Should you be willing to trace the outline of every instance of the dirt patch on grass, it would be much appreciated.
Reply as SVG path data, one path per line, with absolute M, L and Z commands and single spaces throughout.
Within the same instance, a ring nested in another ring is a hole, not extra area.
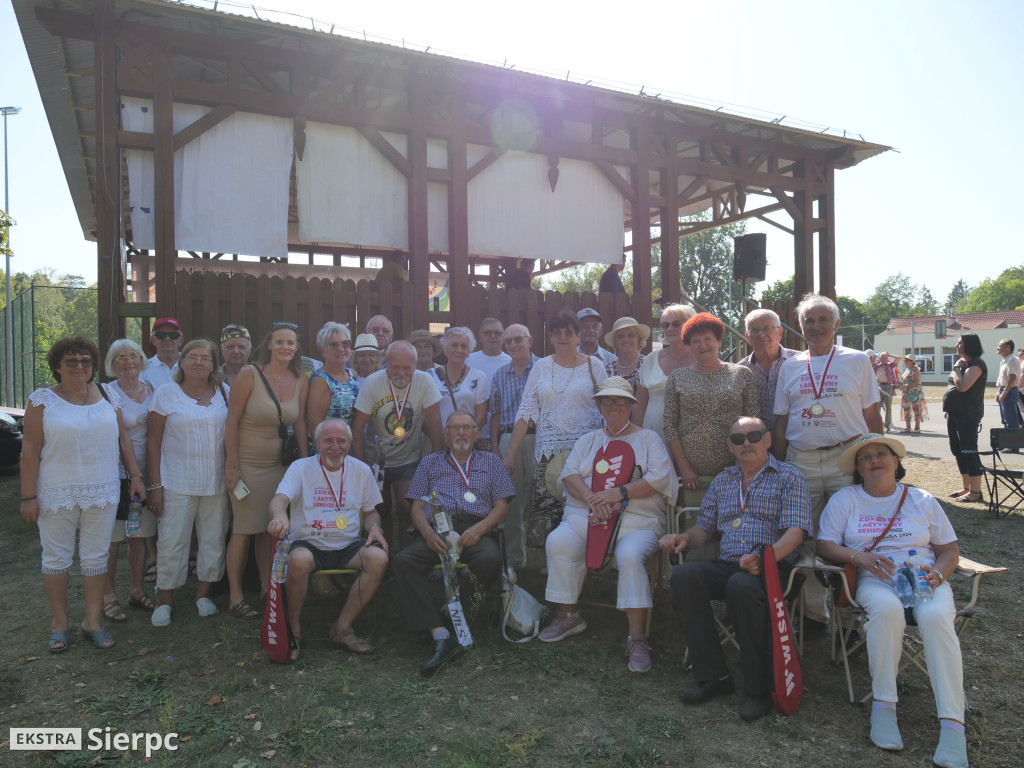
M 0 601 L 6 640 L 0 662 L 0 710 L 4 726 L 45 726 L 179 734 L 179 750 L 155 755 L 151 765 L 226 766 L 624 766 L 926 766 L 937 741 L 934 701 L 926 678 L 914 670 L 901 677 L 900 722 L 907 750 L 894 756 L 875 749 L 867 739 L 867 711 L 849 705 L 842 669 L 830 665 L 825 634 L 809 636 L 803 660 L 805 689 L 802 709 L 790 718 L 773 714 L 751 725 L 738 720 L 738 697 L 727 697 L 702 707 L 683 707 L 676 696 L 688 683 L 678 619 L 665 601 L 657 606 L 653 633 L 655 669 L 642 677 L 627 673 L 624 654 L 625 620 L 617 610 L 590 608 L 587 633 L 558 644 L 509 645 L 487 624 L 494 607 L 484 605 L 474 626 L 476 647 L 431 681 L 416 674 L 430 648 L 401 630 L 393 584 L 385 586 L 356 629 L 374 637 L 380 648 L 368 658 L 335 650 L 326 641 L 327 624 L 336 616 L 336 604 L 321 600 L 305 608 L 301 661 L 277 667 L 266 660 L 260 646 L 258 625 L 227 616 L 222 595 L 220 616 L 200 620 L 191 604 L 194 582 L 180 590 L 173 625 L 163 629 L 151 627 L 146 614 L 131 609 L 129 623 L 110 626 L 117 648 L 103 653 L 72 634 L 70 652 L 53 657 L 45 652 L 50 617 L 40 578 L 38 532 L 17 517 L 17 474 L 0 475 L 0 551 L 6 578 Z M 979 505 L 946 505 L 966 556 L 1012 570 L 983 584 L 981 607 L 962 644 L 969 702 L 976 711 L 967 718 L 970 764 L 979 768 L 1020 766 L 1024 747 L 1020 674 L 1024 653 L 1021 575 L 1024 570 L 1024 520 L 1020 514 L 997 522 Z M 143 764 L 141 752 L 32 753 L 3 751 L 0 761 L 19 766 Z M 951 459 L 910 460 L 908 480 L 942 499 L 960 483 Z M 860 696 L 869 690 L 865 655 L 853 660 L 855 691 Z M 72 627 L 81 619 L 81 590 L 73 577 L 70 598 Z M 534 595 L 543 595 L 543 581 L 534 570 L 521 578 Z M 600 597 L 612 595 L 611 577 L 601 575 L 594 587 Z M 122 560 L 118 576 L 121 595 L 127 595 L 127 566 Z M 738 656 L 729 652 L 734 671 L 739 674 Z

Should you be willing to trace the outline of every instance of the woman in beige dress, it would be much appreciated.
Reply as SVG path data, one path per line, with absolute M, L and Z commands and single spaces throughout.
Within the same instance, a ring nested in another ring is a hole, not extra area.
M 267 529 L 269 521 L 269 504 L 287 468 L 281 463 L 282 443 L 279 425 L 291 426 L 297 439 L 300 456 L 307 456 L 308 446 L 305 418 L 308 382 L 301 368 L 301 355 L 296 327 L 288 323 L 274 323 L 269 334 L 260 346 L 256 365 L 247 366 L 240 371 L 231 390 L 225 436 L 227 459 L 224 482 L 229 491 L 233 518 L 232 533 L 227 546 L 227 572 L 230 594 L 230 612 L 234 617 L 250 620 L 260 618 L 260 612 L 245 601 L 243 579 L 251 538 L 255 536 L 255 548 L 262 592 L 267 590 L 271 557 Z M 240 499 L 236 488 L 241 482 L 250 492 Z M 274 402 L 275 395 L 281 411 Z
M 663 347 L 645 357 L 640 366 L 640 384 L 636 392 L 638 402 L 634 409 L 643 428 L 653 430 L 664 439 L 665 388 L 668 377 L 674 370 L 692 365 L 695 359 L 691 353 L 690 348 L 682 339 L 682 328 L 684 323 L 696 314 L 692 307 L 680 304 L 673 304 L 664 308 L 659 320 L 663 335 Z

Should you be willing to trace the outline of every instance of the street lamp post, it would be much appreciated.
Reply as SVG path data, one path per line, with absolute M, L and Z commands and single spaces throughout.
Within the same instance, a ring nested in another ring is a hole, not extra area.
M 5 291 L 6 295 L 5 318 L 6 384 L 6 403 L 8 407 L 14 406 L 13 335 L 13 321 L 12 302 L 9 228 L 8 230 L 8 245 L 5 255 Z M 9 206 L 7 121 L 8 115 L 15 115 L 22 111 L 20 107 L 9 106 L 0 108 L 3 115 L 4 131 L 4 211 L 10 216 Z

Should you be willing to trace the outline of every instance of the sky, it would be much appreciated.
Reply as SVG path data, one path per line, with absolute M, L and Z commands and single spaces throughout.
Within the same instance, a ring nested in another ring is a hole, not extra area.
M 612 85 L 669 99 L 770 120 L 784 115 L 790 125 L 843 131 L 895 149 L 836 174 L 837 293 L 864 301 L 886 277 L 903 272 L 942 302 L 958 279 L 974 285 L 1024 261 L 1024 185 L 1014 179 L 1023 169 L 1016 136 L 1024 122 L 1021 92 L 1024 79 L 1024 4 L 1013 0 L 966 3 L 947 0 L 863 0 L 858 4 L 795 0 L 622 4 L 518 0 L 514 3 L 436 2 L 338 3 L 331 0 L 260 0 L 255 8 L 296 14 L 270 18 L 309 28 L 311 17 L 346 33 L 489 63 Z M 22 106 L 21 114 L 8 118 L 10 214 L 19 222 L 11 234 L 14 273 L 47 268 L 96 280 L 96 247 L 82 236 L 10 1 L 0 0 L 0 106 Z M 768 232 L 768 284 L 793 273 L 792 237 L 753 219 L 747 230 Z M 219 9 L 251 15 L 251 6 L 220 0 Z M 213 1 L 197 0 L 191 4 L 211 8 Z

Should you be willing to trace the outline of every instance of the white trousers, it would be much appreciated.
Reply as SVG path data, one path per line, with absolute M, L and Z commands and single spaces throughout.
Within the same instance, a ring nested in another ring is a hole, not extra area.
M 107 554 L 117 506 L 113 505 L 83 508 L 77 506 L 71 509 L 63 507 L 56 510 L 41 510 L 38 521 L 42 551 L 42 573 L 50 575 L 67 574 L 71 569 L 75 547 L 77 530 L 80 567 L 82 576 L 92 576 L 105 574 L 107 570 Z
M 524 522 L 529 511 L 536 463 L 534 457 L 535 442 L 536 438 L 535 434 L 528 434 L 524 438 L 517 453 L 514 466 L 510 475 L 516 495 L 509 504 L 504 526 L 505 549 L 509 566 L 516 568 L 525 567 L 527 560 L 527 550 L 524 526 Z M 503 457 L 507 452 L 511 437 L 511 432 L 500 436 L 499 449 Z
M 550 533 L 546 541 L 548 576 L 545 597 L 549 602 L 569 605 L 577 603 L 586 575 L 586 547 L 588 522 L 586 516 L 579 514 L 569 514 L 567 509 L 567 515 L 555 530 Z M 617 598 L 616 607 L 621 610 L 629 608 L 648 608 L 652 606 L 646 562 L 658 549 L 658 537 L 653 530 L 637 530 L 621 535 L 615 547 L 615 561 L 618 572 Z
M 947 582 L 936 588 L 933 598 L 914 607 L 914 615 L 923 640 L 926 662 L 939 718 L 951 718 L 962 722 L 964 718 L 965 700 L 961 651 L 954 627 L 955 608 L 953 594 Z M 873 577 L 863 576 L 857 581 L 856 600 L 865 608 L 868 618 L 865 627 L 873 694 L 875 700 L 898 702 L 896 677 L 902 650 L 902 640 L 906 625 L 904 610 L 892 587 Z
M 194 524 L 198 541 L 197 558 L 197 572 L 199 581 L 217 582 L 224 576 L 226 538 L 229 522 L 229 507 L 226 491 L 208 496 L 199 496 L 179 494 L 164 488 L 164 512 L 158 520 L 159 542 L 157 569 L 157 588 L 163 590 L 173 590 L 185 584 L 188 573 L 188 559 L 192 530 Z

